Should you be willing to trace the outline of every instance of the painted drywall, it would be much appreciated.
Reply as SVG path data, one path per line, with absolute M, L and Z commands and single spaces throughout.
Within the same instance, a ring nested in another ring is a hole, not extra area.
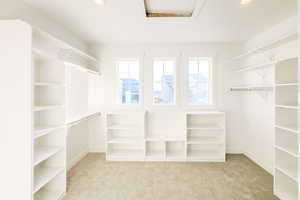
M 273 173 L 274 161 L 274 121 L 275 117 L 274 108 L 274 99 L 273 92 L 248 92 L 244 93 L 240 93 L 241 97 L 241 106 L 242 120 L 241 135 L 245 154 L 262 167 L 271 173 Z M 282 22 L 268 30 L 256 36 L 247 42 L 244 47 L 244 51 L 246 52 L 258 46 L 260 46 L 278 38 L 284 34 L 291 32 L 295 32 L 297 28 L 297 17 L 292 17 Z M 297 54 L 297 42 L 293 41 L 276 48 L 272 49 L 264 54 L 248 58 L 242 61 L 240 65 L 236 62 L 236 67 L 241 67 L 244 65 L 266 63 L 270 57 L 274 57 L 277 59 L 284 59 Z M 236 76 L 241 76 L 241 85 L 261 85 L 268 84 L 266 85 L 274 84 L 274 67 L 270 67 L 262 70 L 255 70 L 241 73 Z
M 183 78 L 183 70 L 186 65 L 186 59 L 189 57 L 213 57 L 214 61 L 215 77 L 216 108 L 226 112 L 227 116 L 227 152 L 232 153 L 241 153 L 240 122 L 240 96 L 235 95 L 230 92 L 229 88 L 239 82 L 239 80 L 235 80 L 232 75 L 231 65 L 228 59 L 240 51 L 240 45 L 236 44 L 212 43 L 207 43 L 203 44 L 187 44 L 153 45 L 114 46 L 93 47 L 94 53 L 103 59 L 102 76 L 97 93 L 101 96 L 99 106 L 102 111 L 121 109 L 145 109 L 149 111 L 148 120 L 148 131 L 159 132 L 166 131 L 170 134 L 182 134 L 184 123 L 182 116 L 184 111 L 188 109 L 193 110 L 201 108 L 190 108 L 185 106 L 183 93 L 184 89 Z M 152 82 L 151 78 L 153 57 L 171 57 L 176 59 L 177 65 L 177 105 L 173 106 L 152 106 Z M 121 58 L 138 58 L 140 62 L 142 90 L 141 103 L 139 106 L 126 106 L 118 105 L 117 100 L 117 91 L 116 70 L 115 61 Z M 90 151 L 95 152 L 105 152 L 103 118 L 100 118 L 101 127 L 98 127 L 101 132 L 95 132 L 90 134 Z

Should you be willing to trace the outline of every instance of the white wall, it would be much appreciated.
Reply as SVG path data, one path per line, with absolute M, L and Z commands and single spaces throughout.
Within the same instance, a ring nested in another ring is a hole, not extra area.
M 128 109 L 128 107 L 117 105 L 117 93 L 116 68 L 114 61 L 120 58 L 138 58 L 140 61 L 140 67 L 142 71 L 142 102 L 140 106 L 131 106 L 132 109 L 147 109 L 149 112 L 149 130 L 160 131 L 167 131 L 172 134 L 182 134 L 183 127 L 183 122 L 180 116 L 186 108 L 184 105 L 183 88 L 183 68 L 186 66 L 185 59 L 190 56 L 205 57 L 214 57 L 214 67 L 216 71 L 216 107 L 220 110 L 226 111 L 227 117 L 227 152 L 236 153 L 241 153 L 240 122 L 240 96 L 233 95 L 229 90 L 230 86 L 235 84 L 238 80 L 233 79 L 230 62 L 227 60 L 241 50 L 239 45 L 233 44 L 212 43 L 210 44 L 192 44 L 148 45 L 116 46 L 110 46 L 94 47 L 94 54 L 99 56 L 103 61 L 103 69 L 102 67 L 103 76 L 101 79 L 98 93 L 101 94 L 100 109 L 103 110 Z M 177 106 L 155 106 L 151 105 L 152 99 L 151 93 L 152 87 L 151 72 L 152 74 L 152 61 L 153 57 L 172 57 L 177 59 L 177 68 L 178 66 L 177 77 L 178 81 L 177 83 L 178 89 L 177 102 Z M 104 152 L 105 148 L 104 139 L 104 130 L 102 125 L 100 134 L 97 132 L 91 134 L 90 141 L 90 151 L 97 152 Z
M 84 51 L 87 51 L 87 45 L 83 42 L 81 38 L 77 37 L 74 33 L 70 31 L 64 26 L 59 23 L 61 22 L 54 21 L 49 18 L 52 18 L 45 15 L 45 14 L 36 9 L 31 7 L 22 0 L 0 0 L 0 19 L 20 19 L 25 21 L 36 27 L 37 27 L 47 32 L 61 40 L 67 43 Z
M 274 105 L 274 101 L 273 92 L 247 92 L 245 93 L 241 93 L 241 101 L 242 125 L 241 132 L 244 150 L 244 153 L 254 161 L 271 173 L 273 173 L 274 159 Z M 244 50 L 245 52 L 263 44 L 265 44 L 289 32 L 295 32 L 297 27 L 297 21 L 296 16 L 285 21 L 284 21 L 268 30 L 254 37 L 245 44 Z M 241 65 L 236 67 L 242 67 L 242 65 L 254 64 L 260 64 L 268 62 L 266 58 L 275 56 L 278 59 L 284 59 L 297 54 L 297 43 L 294 41 L 285 44 L 277 48 L 272 49 L 265 54 L 249 58 L 243 61 Z M 242 80 L 241 84 L 246 85 L 255 85 L 274 84 L 274 67 L 270 67 L 263 70 L 250 71 L 239 74 Z

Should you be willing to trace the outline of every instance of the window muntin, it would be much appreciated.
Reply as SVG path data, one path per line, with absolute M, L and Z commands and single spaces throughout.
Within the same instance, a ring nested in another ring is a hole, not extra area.
M 175 77 L 175 60 L 164 60 L 156 59 L 158 60 L 154 60 L 153 67 L 153 104 L 158 105 L 166 105 L 175 104 L 175 87 L 176 89 L 175 82 L 176 82 Z
M 188 105 L 211 105 L 212 103 L 212 70 L 211 59 L 197 58 L 190 58 L 189 60 L 188 71 L 188 92 L 187 99 Z
M 139 67 L 139 61 L 137 60 L 120 60 L 122 61 L 118 61 L 118 75 L 119 95 L 118 100 L 121 104 L 125 104 L 130 105 L 139 104 L 140 98 L 140 88 Z

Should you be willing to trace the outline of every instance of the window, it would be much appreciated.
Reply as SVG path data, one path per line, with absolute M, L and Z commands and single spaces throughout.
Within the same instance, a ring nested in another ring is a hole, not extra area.
M 118 74 L 119 94 L 119 102 L 122 104 L 139 104 L 139 102 L 140 96 L 139 98 L 140 90 L 139 69 L 139 64 L 138 60 L 123 60 L 118 62 Z
M 212 70 L 211 59 L 195 58 L 190 58 L 189 60 L 188 71 L 188 104 L 191 105 L 208 105 L 212 104 Z
M 153 104 L 174 104 L 175 102 L 175 61 L 173 60 L 154 60 L 153 67 Z

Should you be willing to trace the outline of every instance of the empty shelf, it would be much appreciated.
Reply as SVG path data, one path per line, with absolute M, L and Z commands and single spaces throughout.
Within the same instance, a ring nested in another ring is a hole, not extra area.
M 141 129 L 142 127 L 134 125 L 112 125 L 108 127 L 107 128 L 107 129 L 114 130 L 134 130 Z
M 52 132 L 59 129 L 64 128 L 64 126 L 52 126 L 42 125 L 44 126 L 39 126 L 35 127 L 34 136 L 34 138 L 37 138 Z
M 116 149 L 112 150 L 112 151 L 108 153 L 108 156 L 115 157 L 139 157 L 144 156 L 144 150 L 142 149 Z
M 292 150 L 290 149 L 284 148 L 279 146 L 275 146 L 275 148 L 279 150 L 287 153 L 292 156 L 296 158 L 298 158 L 298 154 Z
M 189 138 L 187 142 L 189 144 L 197 144 L 212 145 L 220 145 L 222 144 L 219 140 L 215 138 L 209 139 L 204 139 L 201 137 L 189 137 Z
M 64 107 L 63 105 L 46 105 L 44 106 L 35 106 L 34 109 L 35 112 L 40 111 L 47 110 L 56 109 Z
M 288 171 L 281 168 L 277 166 L 275 168 L 285 175 L 292 179 L 293 181 L 298 182 L 298 178 L 292 175 L 292 173 L 288 172 Z M 294 174 L 297 174 L 297 172 L 295 173 L 294 171 Z
M 180 141 L 184 142 L 186 140 L 181 136 L 176 136 L 172 135 L 174 136 L 160 135 L 153 135 L 149 136 L 145 139 L 148 141 Z
M 53 155 L 57 153 L 61 150 L 62 150 L 62 147 L 43 146 L 40 146 L 35 148 L 34 161 L 34 165 L 37 165 L 45 160 L 49 158 Z
M 277 108 L 281 108 L 292 109 L 298 109 L 299 107 L 295 105 L 297 104 L 288 104 L 286 105 L 276 105 Z
M 127 136 L 129 137 L 121 137 L 110 139 L 109 138 L 108 143 L 134 143 L 143 142 L 144 140 L 144 138 L 142 137 L 133 137 Z
M 151 158 L 163 158 L 165 157 L 165 153 L 164 150 L 148 150 L 146 154 L 146 157 Z
M 34 176 L 34 193 L 38 191 L 44 186 L 48 183 L 54 178 L 61 172 L 65 169 L 62 168 L 39 168 L 35 171 Z
M 188 112 L 185 114 L 190 115 L 224 115 L 225 113 L 224 112 L 214 111 L 209 111 L 205 112 Z
M 66 86 L 62 83 L 50 82 L 35 82 L 34 86 L 35 85 L 36 86 L 40 86 L 55 87 L 64 87 Z
M 297 125 L 275 125 L 275 127 L 280 129 L 296 133 L 298 133 L 298 130 Z
M 64 192 L 65 191 L 53 191 L 43 189 L 39 191 L 35 194 L 34 199 L 37 200 L 57 200 L 61 198 L 63 196 Z
M 197 130 L 223 130 L 225 129 L 217 125 L 213 125 L 205 124 L 203 125 L 190 125 L 186 128 L 189 130 L 194 130 L 192 129 Z
M 185 158 L 185 154 L 184 150 L 174 150 L 170 151 L 167 151 L 166 155 L 168 159 L 169 158 Z
M 188 152 L 188 158 L 195 158 L 203 160 L 218 160 L 222 159 L 222 156 L 216 151 L 212 151 L 196 150 L 192 150 Z
M 298 86 L 298 83 L 279 83 L 281 84 L 276 84 L 276 87 L 280 87 L 289 86 Z

